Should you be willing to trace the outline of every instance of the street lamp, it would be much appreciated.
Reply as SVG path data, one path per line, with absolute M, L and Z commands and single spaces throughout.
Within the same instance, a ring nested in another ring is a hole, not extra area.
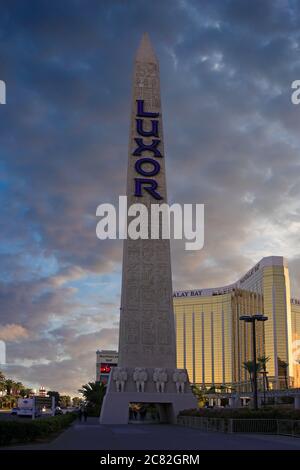
M 261 373 L 263 377 L 263 383 L 264 399 L 264 407 L 266 404 L 266 384 L 268 371 L 264 370 L 262 370 Z
M 254 368 L 253 372 L 254 378 L 253 377 L 254 399 L 254 409 L 257 410 L 258 408 L 258 395 L 257 380 L 257 376 L 256 343 L 256 333 L 255 322 L 258 321 L 265 321 L 269 318 L 261 314 L 256 314 L 254 315 L 244 315 L 240 316 L 240 320 L 244 321 L 247 323 L 251 323 L 252 325 L 252 338 L 253 360 L 253 368 Z

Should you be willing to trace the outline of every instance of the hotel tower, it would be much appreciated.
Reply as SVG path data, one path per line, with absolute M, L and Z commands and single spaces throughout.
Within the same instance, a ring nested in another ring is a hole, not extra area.
M 284 388 L 287 383 L 291 386 L 300 387 L 300 355 L 297 351 L 297 346 L 300 339 L 300 302 L 290 297 L 290 285 L 287 261 L 283 257 L 273 256 L 264 258 L 235 283 L 219 288 L 178 291 L 174 292 L 174 306 L 176 325 L 177 355 L 177 367 L 185 367 L 188 371 L 191 382 L 205 387 L 232 386 L 242 391 L 249 390 L 249 375 L 244 366 L 245 362 L 252 360 L 251 324 L 239 320 L 239 316 L 261 313 L 268 317 L 267 322 L 257 322 L 257 357 L 268 357 L 266 368 L 270 388 Z

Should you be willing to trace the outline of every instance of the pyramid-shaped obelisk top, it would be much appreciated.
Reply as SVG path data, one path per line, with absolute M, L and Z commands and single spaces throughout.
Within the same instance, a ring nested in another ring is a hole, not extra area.
M 157 59 L 149 37 L 148 33 L 144 33 L 142 37 L 141 41 L 136 54 L 135 60 L 139 62 L 144 62 L 157 63 Z

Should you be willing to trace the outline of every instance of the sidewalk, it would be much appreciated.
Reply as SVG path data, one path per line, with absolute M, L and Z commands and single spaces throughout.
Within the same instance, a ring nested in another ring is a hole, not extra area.
M 99 425 L 98 418 L 89 418 L 86 423 L 76 422 L 68 429 L 51 442 L 46 444 L 40 444 L 22 445 L 6 448 L 12 450 L 18 449 L 29 450 L 127 450 L 232 450 L 300 450 L 300 439 L 285 436 L 228 434 L 218 433 L 208 433 L 189 428 L 169 425 L 145 425 L 141 424 L 137 426 L 133 424 L 116 426 Z

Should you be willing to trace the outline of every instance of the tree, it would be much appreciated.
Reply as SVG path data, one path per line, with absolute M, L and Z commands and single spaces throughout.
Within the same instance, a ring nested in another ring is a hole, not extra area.
M 8 396 L 12 395 L 12 393 L 14 382 L 12 379 L 6 379 L 5 382 L 6 392 Z
M 60 405 L 62 408 L 66 408 L 70 406 L 71 406 L 71 397 L 67 395 L 61 395 L 60 398 Z
M 0 392 L 6 391 L 6 383 L 5 385 L 6 379 L 2 371 L 0 371 Z
M 23 387 L 20 391 L 20 396 L 23 398 L 28 398 L 33 394 L 33 390 L 31 388 Z
M 263 372 L 263 376 L 264 390 L 269 390 L 269 383 L 267 375 L 267 370 L 266 366 L 270 359 L 270 357 L 268 356 L 262 356 L 258 358 L 258 361 L 260 365 Z
M 60 400 L 60 396 L 59 392 L 55 391 L 48 391 L 48 393 L 47 393 L 49 397 L 55 397 L 55 406 L 59 406 Z
M 0 392 L 6 392 L 6 394 L 0 398 L 0 408 L 11 408 L 17 406 L 17 399 L 20 397 L 24 398 L 29 397 L 32 393 L 32 388 L 25 387 L 23 383 L 19 381 L 15 381 L 10 378 L 6 378 L 0 370 Z
M 281 371 L 283 373 L 285 381 L 285 388 L 287 389 L 289 388 L 288 379 L 288 369 L 289 365 L 286 361 L 282 360 L 278 357 L 278 361 L 279 375 L 281 375 Z
M 246 361 L 243 364 L 243 368 L 249 373 L 251 388 L 252 393 L 254 390 L 254 362 L 252 361 Z M 258 362 L 257 361 L 256 368 L 256 373 L 258 373 L 261 369 L 262 367 L 260 363 Z
M 99 415 L 101 408 L 106 389 L 105 385 L 101 382 L 97 381 L 98 382 L 90 382 L 82 386 L 82 389 L 78 390 L 83 396 L 87 404 L 88 409 L 89 413 L 95 415 Z
M 17 382 L 13 381 L 12 390 L 12 394 L 15 396 L 19 396 L 21 393 L 25 388 L 22 382 Z
M 195 385 L 192 385 L 191 388 L 193 393 L 197 399 L 198 405 L 198 407 L 202 407 L 205 405 L 206 401 L 204 394 L 204 393 L 200 388 Z
M 17 404 L 17 398 L 12 396 L 13 395 L 5 395 L 5 396 L 1 398 L 1 408 L 5 409 L 9 409 L 15 407 Z
M 83 401 L 83 399 L 79 397 L 73 397 L 72 402 L 72 404 L 74 407 L 78 407 L 82 405 Z

